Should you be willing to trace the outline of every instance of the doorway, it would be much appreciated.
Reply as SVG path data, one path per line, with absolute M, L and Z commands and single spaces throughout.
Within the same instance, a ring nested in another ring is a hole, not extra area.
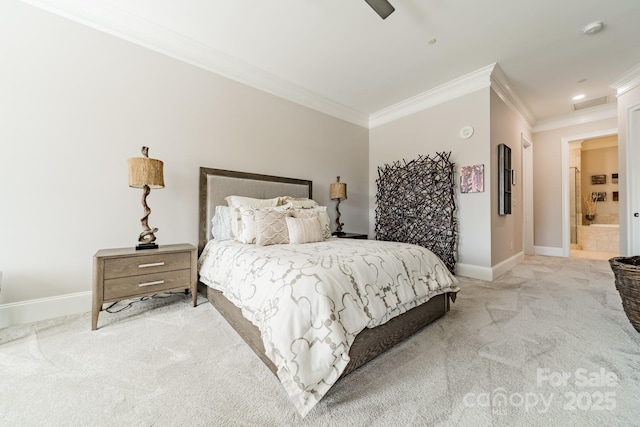
M 617 174 L 617 166 L 617 129 L 602 131 L 562 138 L 562 176 L 563 246 L 563 256 L 596 259 L 608 259 L 619 254 L 619 212 Z M 597 164 L 598 154 L 594 151 L 588 156 L 592 159 L 583 167 L 581 160 L 583 146 L 589 150 L 600 150 L 602 143 L 612 145 L 611 140 L 615 140 L 615 152 L 616 162 L 615 166 L 606 166 Z M 587 212 L 595 197 L 595 217 Z

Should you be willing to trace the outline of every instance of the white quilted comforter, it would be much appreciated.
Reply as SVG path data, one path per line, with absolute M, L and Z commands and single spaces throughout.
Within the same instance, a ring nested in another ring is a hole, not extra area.
M 349 361 L 349 350 L 357 334 L 366 327 L 375 327 L 441 293 L 458 291 L 456 279 L 433 253 L 422 247 L 403 243 L 334 238 L 320 243 L 293 245 L 260 246 L 243 244 L 233 241 L 209 242 L 199 260 L 200 281 L 220 291 L 232 302 L 241 309 L 244 316 L 259 328 L 267 355 L 278 368 L 278 375 L 293 403 L 302 416 L 306 415 L 327 392 L 339 377 Z

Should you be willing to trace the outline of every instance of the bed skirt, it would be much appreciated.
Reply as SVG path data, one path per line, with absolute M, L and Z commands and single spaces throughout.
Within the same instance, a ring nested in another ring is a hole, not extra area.
M 375 328 L 366 328 L 356 336 L 349 352 L 350 360 L 340 378 L 345 376 L 379 355 L 385 351 L 444 315 L 450 308 L 450 298 L 455 300 L 455 294 L 446 293 L 435 296 L 425 303 L 402 314 Z M 241 315 L 241 310 L 228 300 L 221 292 L 211 288 L 200 282 L 199 291 L 205 295 L 210 302 L 220 313 L 275 375 L 278 369 L 266 355 L 259 329 Z

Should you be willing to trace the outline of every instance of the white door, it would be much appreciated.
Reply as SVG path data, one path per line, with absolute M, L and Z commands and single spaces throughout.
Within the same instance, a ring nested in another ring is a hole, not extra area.
M 626 146 L 627 152 L 627 157 L 626 170 L 627 168 L 626 194 L 628 202 L 626 211 L 627 213 L 627 243 L 626 248 L 622 247 L 622 253 L 628 256 L 636 255 L 640 255 L 640 171 L 638 171 L 638 165 L 640 165 L 640 104 L 629 109 L 627 136 Z

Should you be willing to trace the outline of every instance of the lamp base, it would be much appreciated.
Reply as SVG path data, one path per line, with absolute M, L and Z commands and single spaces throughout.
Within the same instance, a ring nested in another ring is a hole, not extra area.
M 136 246 L 136 250 L 142 250 L 153 249 L 157 249 L 159 246 L 155 243 L 141 243 Z

